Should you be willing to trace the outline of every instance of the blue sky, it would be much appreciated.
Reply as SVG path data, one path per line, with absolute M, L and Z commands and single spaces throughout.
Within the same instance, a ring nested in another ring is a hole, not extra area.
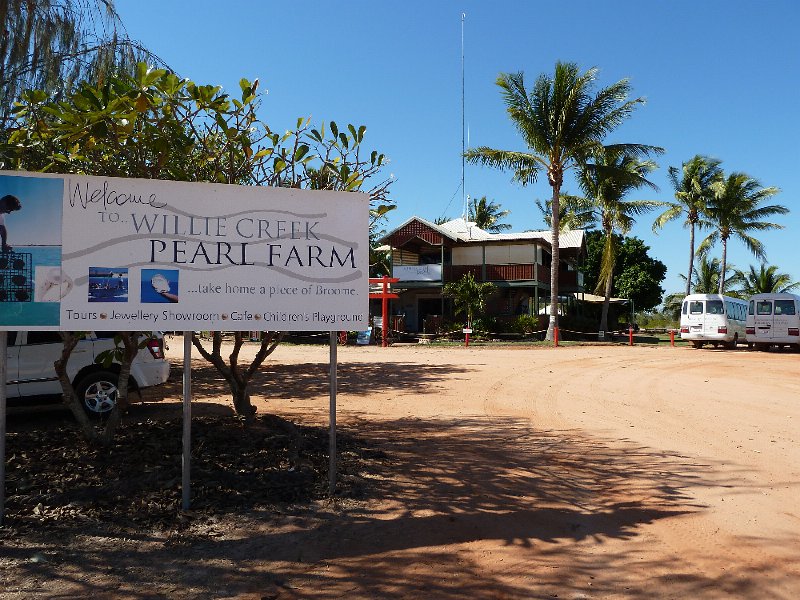
M 465 114 L 471 146 L 524 149 L 508 119 L 495 80 L 499 72 L 524 71 L 531 84 L 540 73 L 552 71 L 556 60 L 575 62 L 582 68 L 599 67 L 601 86 L 629 77 L 635 95 L 648 100 L 608 141 L 648 143 L 666 148 L 653 179 L 661 190 L 641 197 L 665 200 L 673 198 L 666 171 L 699 153 L 720 158 L 726 171 L 742 171 L 783 192 L 774 199 L 793 211 L 778 220 L 786 229 L 760 234 L 770 262 L 800 280 L 800 260 L 792 247 L 800 230 L 798 120 L 800 3 L 793 0 L 750 1 L 724 0 L 517 2 L 448 1 L 367 2 L 360 0 L 335 3 L 312 0 L 300 3 L 230 0 L 224 3 L 196 0 L 190 4 L 147 0 L 117 0 L 117 7 L 130 34 L 166 60 L 180 75 L 236 93 L 240 77 L 259 78 L 266 94 L 260 115 L 275 129 L 291 128 L 298 117 L 367 125 L 367 143 L 392 159 L 388 170 L 397 178 L 391 193 L 399 206 L 389 220 L 389 229 L 415 214 L 427 218 L 461 215 L 461 13 L 465 13 Z M 465 192 L 473 197 L 486 196 L 512 212 L 508 220 L 516 231 L 544 228 L 535 200 L 550 197 L 546 177 L 525 189 L 510 183 L 510 175 L 467 164 Z M 679 276 L 688 267 L 688 231 L 673 222 L 656 237 L 650 229 L 654 216 L 644 215 L 632 232 L 651 246 L 651 254 L 669 266 L 664 286 L 669 293 L 684 288 Z M 743 269 L 757 261 L 736 241 L 729 245 L 729 262 Z M 578 190 L 572 182 L 565 183 L 566 191 Z

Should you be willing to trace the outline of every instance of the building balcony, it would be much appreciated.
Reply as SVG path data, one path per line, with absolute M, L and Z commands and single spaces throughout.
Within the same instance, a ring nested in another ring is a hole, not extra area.
M 550 269 L 543 265 L 526 264 L 486 265 L 449 265 L 431 264 L 422 265 L 393 265 L 393 276 L 400 280 L 399 284 L 406 283 L 447 283 L 460 280 L 466 273 L 471 273 L 477 281 L 497 283 L 530 281 L 550 285 Z M 560 286 L 564 288 L 573 288 L 578 289 L 583 287 L 583 272 L 561 270 L 559 278 Z

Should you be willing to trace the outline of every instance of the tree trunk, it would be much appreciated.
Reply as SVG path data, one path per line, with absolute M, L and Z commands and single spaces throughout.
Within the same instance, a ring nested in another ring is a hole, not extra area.
M 693 267 L 693 261 L 695 253 L 695 224 L 693 221 L 690 225 L 690 245 L 689 268 L 687 276 L 686 284 L 686 288 L 685 295 L 690 295 L 692 277 Z
M 115 406 L 109 416 L 99 441 L 105 446 L 110 446 L 122 417 L 127 411 L 130 405 L 129 398 L 129 383 L 131 367 L 139 349 L 139 332 L 120 332 L 123 344 L 123 351 L 117 389 L 117 397 Z
M 718 294 L 722 295 L 724 293 L 725 279 L 727 267 L 726 263 L 727 253 L 727 238 L 722 236 L 722 251 L 721 266 L 718 289 Z
M 249 422 L 255 415 L 256 409 L 252 404 L 248 389 L 250 380 L 264 361 L 276 348 L 283 338 L 284 332 L 264 332 L 260 347 L 251 364 L 245 370 L 239 365 L 238 358 L 244 339 L 242 332 L 235 332 L 234 337 L 234 346 L 229 357 L 229 364 L 221 357 L 222 345 L 222 332 L 213 332 L 212 350 L 210 351 L 203 346 L 202 342 L 196 335 L 192 335 L 192 342 L 204 358 L 213 365 L 228 384 L 231 392 L 233 406 L 236 414 L 242 417 Z
M 236 414 L 244 418 L 249 421 L 256 414 L 256 409 L 252 404 L 250 396 L 247 390 L 247 386 L 240 383 L 234 379 L 229 381 L 229 386 L 231 390 L 233 406 Z
M 608 331 L 608 317 L 609 309 L 613 278 L 613 272 L 610 271 L 606 279 L 604 300 L 602 308 L 600 324 L 599 329 L 606 335 Z
M 83 338 L 83 334 L 72 332 L 61 332 L 63 343 L 61 356 L 54 363 L 55 370 L 62 388 L 63 402 L 71 411 L 80 428 L 87 443 L 95 442 L 98 438 L 96 430 L 86 414 L 80 401 L 77 397 L 73 386 L 66 372 L 68 360 L 79 341 Z
M 551 289 L 550 317 L 546 335 L 546 339 L 551 341 L 554 340 L 554 334 L 555 330 L 558 326 L 558 315 L 559 293 L 558 289 L 559 281 L 559 260 L 560 256 L 559 241 L 559 232 L 560 220 L 559 216 L 560 208 L 560 181 L 555 181 L 551 183 L 553 191 L 552 199 L 551 238 L 551 279 L 550 283 Z

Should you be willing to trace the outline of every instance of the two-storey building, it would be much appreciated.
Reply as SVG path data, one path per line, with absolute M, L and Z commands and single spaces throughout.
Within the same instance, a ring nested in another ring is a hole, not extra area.
M 401 280 L 392 286 L 400 298 L 392 303 L 394 314 L 403 316 L 403 327 L 406 331 L 417 332 L 428 330 L 443 317 L 453 318 L 450 303 L 442 294 L 444 285 L 459 280 L 467 273 L 472 273 L 477 281 L 494 283 L 498 289 L 486 311 L 493 316 L 512 316 L 520 314 L 546 315 L 550 304 L 551 236 L 550 231 L 533 231 L 518 233 L 490 233 L 463 219 L 457 219 L 438 225 L 415 216 L 383 237 L 381 243 L 390 248 L 392 276 Z M 560 233 L 559 295 L 564 303 L 573 302 L 576 296 L 583 292 L 583 275 L 579 268 L 587 255 L 584 230 L 573 230 Z

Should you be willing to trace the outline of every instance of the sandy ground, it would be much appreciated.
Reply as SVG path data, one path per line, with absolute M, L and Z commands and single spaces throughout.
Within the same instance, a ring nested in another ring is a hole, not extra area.
M 394 346 L 389 348 L 340 346 L 338 425 L 378 441 L 392 467 L 374 482 L 377 497 L 363 505 L 325 504 L 303 514 L 248 514 L 219 524 L 219 534 L 187 547 L 170 548 L 156 532 L 144 532 L 140 540 L 109 540 L 105 552 L 78 554 L 57 573 L 31 570 L 29 586 L 0 594 L 0 598 L 48 596 L 48 588 L 66 597 L 366 598 L 787 598 L 800 598 L 800 355 L 794 353 L 702 350 L 662 347 L 588 346 L 545 348 Z M 259 408 L 305 423 L 327 423 L 327 347 L 281 345 L 254 386 Z M 221 387 L 205 384 L 194 389 L 198 410 L 224 400 Z M 93 561 L 115 563 L 116 573 L 92 571 Z M 174 339 L 170 357 L 179 361 L 183 344 Z

